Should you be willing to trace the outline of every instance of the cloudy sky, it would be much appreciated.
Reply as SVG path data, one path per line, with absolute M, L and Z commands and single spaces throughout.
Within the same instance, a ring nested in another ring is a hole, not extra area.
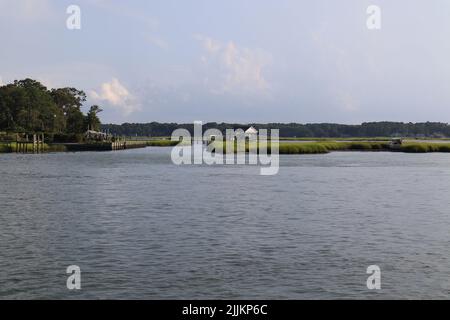
M 31 76 L 49 87 L 75 86 L 89 95 L 89 104 L 100 104 L 104 109 L 101 120 L 114 123 L 159 121 L 190 122 L 194 120 L 250 122 L 324 122 L 357 123 L 365 121 L 437 121 L 450 122 L 450 1 L 446 0 L 344 0 L 340 1 L 330 0 L 186 0 L 127 0 L 0 0 L 0 84 Z M 67 7 L 73 4 L 81 8 L 81 30 L 70 30 L 66 27 Z M 381 30 L 368 30 L 366 23 L 369 16 L 366 11 L 370 4 L 381 8 Z

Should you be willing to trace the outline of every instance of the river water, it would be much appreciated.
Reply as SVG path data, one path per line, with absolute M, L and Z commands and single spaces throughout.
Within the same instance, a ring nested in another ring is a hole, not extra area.
M 261 176 L 255 166 L 175 166 L 170 161 L 170 148 L 148 148 L 106 153 L 67 153 L 32 155 L 0 154 L 0 299 L 104 299 L 108 298 L 123 299 L 313 299 L 448 298 L 450 291 L 450 154 L 425 154 L 338 152 L 322 155 L 281 155 L 281 167 L 277 176 Z M 381 270 L 381 290 L 369 290 L 366 285 L 368 265 L 378 265 Z M 74 264 L 81 268 L 81 290 L 68 290 L 66 268 Z

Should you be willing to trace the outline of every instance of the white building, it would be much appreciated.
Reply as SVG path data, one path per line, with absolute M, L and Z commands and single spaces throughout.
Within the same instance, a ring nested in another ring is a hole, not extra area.
M 256 135 L 258 134 L 258 130 L 257 130 L 252 126 L 246 130 L 245 133 L 247 135 Z
M 89 139 L 100 140 L 106 140 L 108 137 L 109 136 L 105 133 L 92 130 L 87 130 L 85 134 L 85 137 Z

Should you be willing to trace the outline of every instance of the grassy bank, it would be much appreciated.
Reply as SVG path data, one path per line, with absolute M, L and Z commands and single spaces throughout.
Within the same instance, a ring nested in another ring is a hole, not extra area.
M 92 142 L 90 143 L 66 143 L 44 144 L 44 148 L 43 152 L 70 152 L 93 151 L 112 151 L 111 143 L 105 142 Z M 127 149 L 139 148 L 147 146 L 164 147 L 169 147 L 177 145 L 179 143 L 176 141 L 164 140 L 142 140 L 138 141 L 134 140 L 130 140 L 126 142 Z M 13 153 L 17 152 L 17 146 L 15 142 L 7 143 L 0 143 L 0 153 Z M 33 143 L 28 143 L 26 147 L 29 153 L 33 153 Z
M 4 144 L 0 143 L 0 153 L 5 153 L 12 152 L 12 149 L 9 144 Z
M 389 143 L 385 142 L 314 142 L 312 143 L 280 143 L 280 154 L 304 154 L 327 153 L 333 151 L 387 151 L 411 153 L 425 153 L 438 152 L 445 153 L 450 152 L 450 143 L 417 143 L 411 142 L 405 143 L 397 150 L 393 150 L 389 148 Z
M 280 137 L 279 140 L 282 141 L 302 141 L 323 142 L 331 142 L 346 141 L 350 142 L 357 141 L 370 141 L 383 142 L 387 142 L 391 140 L 391 138 L 387 137 L 359 137 L 337 138 L 329 138 L 307 137 L 303 137 L 299 138 L 295 137 Z
M 0 153 L 12 153 L 17 152 L 17 146 L 16 142 L 12 142 L 10 143 L 0 143 Z M 44 144 L 43 146 L 43 150 L 41 151 L 46 152 L 59 151 L 61 150 L 56 150 L 52 145 Z M 28 153 L 33 153 L 33 143 L 28 143 L 27 145 L 26 143 L 26 148 L 28 151 Z
M 389 143 L 385 142 L 333 142 L 328 142 L 283 142 L 279 142 L 279 154 L 319 154 L 328 153 L 332 151 L 389 151 Z M 216 142 L 216 150 L 222 150 L 225 154 L 226 150 L 226 143 Z M 268 141 L 268 153 L 271 149 L 270 144 Z M 246 151 L 249 152 L 249 147 L 247 142 Z M 236 142 L 235 144 L 235 153 L 236 151 Z
M 438 152 L 446 152 L 444 153 L 450 152 L 450 143 L 406 143 L 402 145 L 401 150 L 402 152 L 411 153 L 419 153 Z
M 450 152 L 450 143 L 406 142 L 397 150 L 389 149 L 389 141 L 341 141 L 323 140 L 325 141 L 305 142 L 279 142 L 279 154 L 323 154 L 335 151 L 391 151 L 411 153 Z M 103 143 L 94 143 L 92 144 L 44 144 L 44 152 L 88 151 L 111 150 L 111 145 Z M 177 145 L 178 141 L 165 140 L 131 141 L 127 142 L 129 148 L 136 147 L 144 145 L 152 147 L 171 147 Z M 9 153 L 16 152 L 17 149 L 16 142 L 10 143 L 0 143 L 0 153 Z M 223 149 L 224 154 L 226 151 L 226 144 L 221 142 L 216 142 L 217 150 Z M 29 142 L 28 147 L 28 153 L 33 153 L 33 144 Z M 248 153 L 249 149 L 247 144 L 246 150 Z M 270 153 L 270 144 L 267 149 Z
M 389 143 L 385 142 L 314 142 L 312 143 L 280 143 L 280 154 L 303 154 L 326 153 L 333 151 L 387 151 L 411 153 L 425 153 L 438 152 L 445 153 L 450 152 L 450 143 L 415 143 L 413 142 L 405 143 L 397 150 L 393 150 L 389 148 Z
M 282 141 L 300 141 L 323 142 L 379 142 L 388 142 L 392 140 L 392 137 L 357 137 L 335 138 L 329 138 L 307 137 L 303 137 L 299 138 L 295 137 L 280 137 L 279 140 Z M 449 141 L 450 144 L 450 138 L 441 138 L 425 137 L 421 138 L 411 137 L 402 137 L 403 140 L 408 140 L 412 141 L 417 140 L 442 141 Z
M 327 153 L 333 151 L 384 151 L 389 150 L 389 143 L 385 142 L 333 142 L 322 142 L 300 143 L 280 143 L 279 148 L 280 154 L 314 154 Z

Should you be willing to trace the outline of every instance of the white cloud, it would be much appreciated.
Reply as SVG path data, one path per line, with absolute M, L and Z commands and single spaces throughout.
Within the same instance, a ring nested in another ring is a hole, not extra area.
M 270 62 L 270 55 L 261 50 L 242 47 L 238 46 L 232 40 L 227 43 L 223 43 L 212 38 L 196 34 L 195 38 L 202 42 L 205 54 L 200 58 L 207 70 L 205 78 L 205 83 L 210 86 L 212 92 L 220 94 L 224 93 L 239 94 L 255 94 L 268 93 L 269 85 L 263 74 L 263 70 Z
M 205 50 L 212 54 L 217 53 L 220 49 L 222 46 L 223 45 L 219 42 L 213 39 L 206 37 L 201 36 L 197 36 L 196 38 L 201 41 L 203 42 L 203 47 L 204 45 Z
M 120 82 L 117 78 L 113 78 L 110 82 L 106 82 L 102 84 L 99 92 L 93 90 L 90 92 L 90 96 L 94 101 L 105 102 L 122 113 L 123 115 L 127 116 L 132 113 L 140 110 L 140 106 L 136 102 L 135 98 L 131 95 L 127 88 L 123 85 Z

